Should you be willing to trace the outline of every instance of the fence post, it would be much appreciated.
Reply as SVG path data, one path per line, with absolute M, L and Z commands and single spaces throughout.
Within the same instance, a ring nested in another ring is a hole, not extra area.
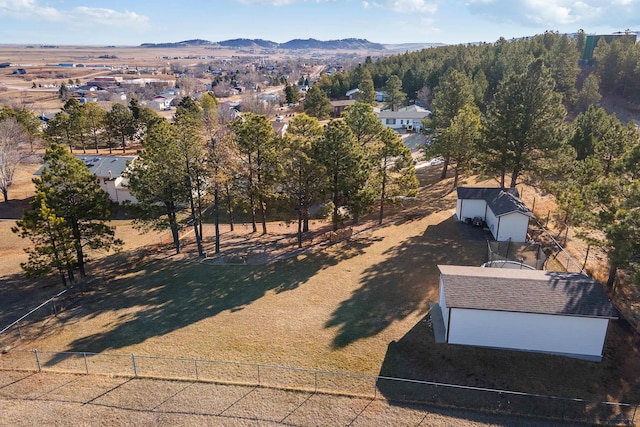
M 257 365 L 258 382 L 258 385 L 261 385 L 260 367 L 260 365 Z
M 134 372 L 134 376 L 136 377 L 138 376 L 138 372 L 136 362 L 135 356 L 136 355 L 132 354 L 132 361 Z
M 19 322 L 17 324 L 19 332 L 20 338 L 20 339 L 24 339 L 23 338 L 22 328 Z
M 38 369 L 38 372 L 42 372 L 41 365 L 39 357 L 38 350 L 36 349 L 34 349 L 34 352 Z
M 198 369 L 197 359 L 194 359 L 195 374 L 196 380 L 197 381 L 199 380 L 199 376 Z
M 89 373 L 88 364 L 86 352 L 83 352 L 83 356 L 85 365 L 85 371 L 88 376 Z
M 318 372 L 316 371 L 314 371 L 314 393 L 317 393 L 318 384 L 317 377 Z

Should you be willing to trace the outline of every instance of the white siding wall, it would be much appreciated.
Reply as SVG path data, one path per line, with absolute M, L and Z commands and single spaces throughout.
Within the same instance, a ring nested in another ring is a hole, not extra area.
M 448 343 L 555 353 L 601 357 L 608 324 L 608 320 L 591 318 L 525 313 L 503 312 L 484 310 L 476 310 L 453 308 L 450 312 L 450 327 Z
M 465 218 L 472 218 L 478 216 L 485 218 L 486 206 L 486 202 L 482 200 L 465 199 L 465 200 L 458 199 L 456 213 L 457 216 L 460 221 L 464 221 Z
M 444 286 L 442 277 L 440 277 L 439 296 L 438 304 L 440 307 L 442 314 L 444 322 L 445 332 L 445 338 L 446 336 L 446 330 L 448 326 L 449 310 L 446 306 L 446 302 L 444 290 Z
M 512 213 L 500 217 L 500 226 L 498 232 L 498 236 L 494 237 L 499 241 L 507 241 L 510 237 L 512 242 L 525 242 L 526 240 L 529 218 L 525 215 L 518 213 Z
M 494 237 L 494 239 L 499 240 L 497 237 L 496 233 L 498 232 L 499 224 L 499 218 L 494 215 L 492 210 L 489 208 L 487 208 L 486 218 L 485 221 L 492 234 Z
M 99 178 L 100 187 L 106 192 L 107 192 L 111 201 L 117 202 L 117 192 L 114 180 L 106 180 L 102 178 Z

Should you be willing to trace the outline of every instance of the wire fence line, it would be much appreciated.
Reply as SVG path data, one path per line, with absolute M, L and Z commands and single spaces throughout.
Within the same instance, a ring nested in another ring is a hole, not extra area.
M 605 425 L 639 425 L 638 404 L 600 401 L 460 385 L 418 380 L 360 374 L 335 372 L 253 363 L 137 355 L 133 354 L 104 354 L 84 352 L 59 352 L 32 350 L 10 350 L 0 354 L 0 370 L 121 376 L 125 377 L 206 382 L 252 386 L 376 399 L 380 398 L 395 402 L 419 403 L 436 406 L 451 407 L 517 416 L 522 416 Z
M 43 302 L 0 330 L 0 346 L 7 345 L 16 341 L 22 339 L 32 336 L 38 336 L 41 332 L 42 325 L 36 325 L 36 322 L 44 320 L 52 316 L 57 316 L 60 312 L 64 311 L 71 302 L 66 298 L 76 291 L 75 287 L 66 288 Z

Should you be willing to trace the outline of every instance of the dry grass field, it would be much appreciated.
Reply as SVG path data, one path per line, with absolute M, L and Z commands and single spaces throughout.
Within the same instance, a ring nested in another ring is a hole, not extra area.
M 48 318 L 41 335 L 15 343 L 17 349 L 147 355 L 235 361 L 426 380 L 561 396 L 635 403 L 640 402 L 640 356 L 623 321 L 612 324 L 603 362 L 595 364 L 556 356 L 435 344 L 428 315 L 428 302 L 437 300 L 437 264 L 480 265 L 486 258 L 486 242 L 482 239 L 467 240 L 468 230 L 452 219 L 456 196 L 451 190 L 451 179 L 437 181 L 439 170 L 430 167 L 419 170 L 423 187 L 417 201 L 395 209 L 380 228 L 365 220 L 352 239 L 327 246 L 319 230 L 327 224 L 313 223 L 318 234 L 303 253 L 296 251 L 292 240 L 294 228 L 283 224 L 269 224 L 269 234 L 260 241 L 242 224 L 235 231 L 223 230 L 222 251 L 266 256 L 291 255 L 273 263 L 229 265 L 214 258 L 198 263 L 193 255 L 194 245 L 187 233 L 184 238 L 186 253 L 176 257 L 168 246 L 168 236 L 152 234 L 138 235 L 129 223 L 118 224 L 117 231 L 129 244 L 121 254 L 103 256 L 91 265 L 91 273 L 97 276 L 92 287 L 55 318 Z M 21 297 L 51 283 L 26 283 L 14 266 L 7 270 L 3 262 L 0 302 L 6 310 L 18 300 L 6 297 L 22 290 Z M 382 382 L 378 386 L 383 396 L 395 396 L 398 390 Z M 421 391 L 408 389 L 401 393 L 419 400 Z M 207 252 L 212 253 L 211 230 L 207 230 Z

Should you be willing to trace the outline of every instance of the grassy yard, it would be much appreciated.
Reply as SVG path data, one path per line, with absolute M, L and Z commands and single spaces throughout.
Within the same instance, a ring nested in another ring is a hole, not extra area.
M 455 193 L 450 193 L 450 180 L 430 185 L 429 199 L 388 220 L 385 226 L 362 232 L 350 240 L 330 246 L 317 246 L 297 256 L 266 265 L 211 265 L 148 250 L 145 255 L 133 249 L 103 259 L 98 267 L 104 279 L 50 324 L 40 338 L 21 342 L 19 348 L 30 349 L 147 355 L 253 362 L 325 370 L 409 378 L 564 396 L 635 403 L 640 402 L 640 354 L 630 343 L 631 336 L 621 323 L 612 324 L 603 363 L 591 363 L 555 356 L 434 344 L 428 313 L 430 301 L 437 301 L 438 264 L 478 265 L 486 260 L 486 241 L 464 241 L 463 224 L 454 222 Z M 17 274 L 7 274 L 2 279 L 19 281 Z

